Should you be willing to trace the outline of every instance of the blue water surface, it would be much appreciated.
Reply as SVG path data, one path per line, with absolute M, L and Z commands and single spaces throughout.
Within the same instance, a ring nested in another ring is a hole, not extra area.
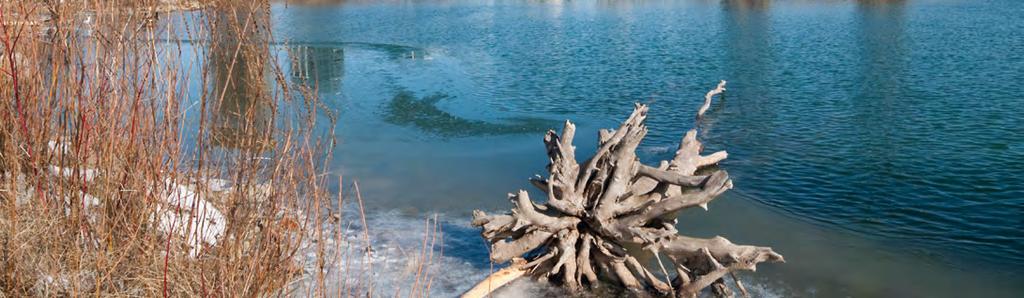
M 294 80 L 313 79 L 324 102 L 340 112 L 335 168 L 361 180 L 378 208 L 418 211 L 441 211 L 458 218 L 475 209 L 500 210 L 508 207 L 503 193 L 529 187 L 525 179 L 544 170 L 542 133 L 569 118 L 580 124 L 579 151 L 592 151 L 597 128 L 616 126 L 637 101 L 650 104 L 650 133 L 640 149 L 643 161 L 669 159 L 682 133 L 695 125 L 693 116 L 705 93 L 721 79 L 729 80 L 726 97 L 714 103 L 701 127 L 708 150 L 728 150 L 730 158 L 722 164 L 738 185 L 726 198 L 753 211 L 720 214 L 729 220 L 744 221 L 738 214 L 775 214 L 826 234 L 838 233 L 853 243 L 830 263 L 828 250 L 845 242 L 824 238 L 793 239 L 784 232 L 722 221 L 707 233 L 730 233 L 769 244 L 789 246 L 790 268 L 852 268 L 869 259 L 878 268 L 825 281 L 814 279 L 826 272 L 788 272 L 786 276 L 810 281 L 796 291 L 811 296 L 929 296 L 961 293 L 908 290 L 860 275 L 885 276 L 883 272 L 912 272 L 918 261 L 905 261 L 900 269 L 886 267 L 887 258 L 921 260 L 938 268 L 921 288 L 956 288 L 940 276 L 984 268 L 1005 288 L 993 296 L 1019 292 L 1024 255 L 1024 2 L 1003 0 L 959 1 L 745 1 L 529 1 L 352 3 L 334 6 L 274 5 L 272 12 L 275 36 L 290 45 Z M 894 251 L 893 255 L 858 254 L 868 250 Z M 800 258 L 824 264 L 801 266 Z

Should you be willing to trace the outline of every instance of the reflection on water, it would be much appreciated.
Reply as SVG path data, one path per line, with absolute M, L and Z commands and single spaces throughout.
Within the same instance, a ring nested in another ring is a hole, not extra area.
M 719 40 L 726 54 L 724 59 L 725 71 L 723 78 L 727 78 L 729 83 L 728 88 L 743 90 L 742 96 L 750 95 L 762 98 L 773 98 L 772 89 L 768 83 L 771 79 L 773 57 L 776 50 L 772 42 L 773 34 L 769 8 L 770 0 L 727 0 L 722 2 L 721 28 L 724 32 L 723 37 Z M 770 101 L 761 101 L 756 104 L 746 103 L 733 108 L 741 109 L 741 114 L 757 114 L 766 118 L 761 125 L 747 128 L 754 134 L 765 134 L 774 127 L 773 113 L 778 113 Z M 706 120 L 702 134 L 713 130 L 713 123 L 718 119 L 713 117 Z M 723 105 L 724 100 L 718 104 Z
M 260 61 L 268 59 L 269 53 L 265 29 L 234 26 L 234 24 L 246 24 L 249 18 L 265 18 L 269 17 L 260 9 L 250 10 L 241 8 L 234 10 L 218 10 L 212 13 L 212 25 L 211 40 L 213 45 L 220 49 L 209 51 L 209 62 L 203 65 L 211 75 L 213 89 L 208 94 L 215 104 L 217 113 L 213 119 L 213 129 L 211 134 L 214 144 L 223 148 L 266 150 L 272 147 L 271 128 L 274 107 L 265 78 L 269 71 Z
M 295 83 L 313 87 L 321 92 L 332 94 L 342 89 L 342 80 L 344 76 L 344 48 L 319 46 L 298 46 L 290 48 L 290 53 L 293 58 L 290 72 L 292 79 Z
M 735 11 L 763 11 L 770 7 L 772 0 L 722 0 L 722 5 L 724 9 Z
M 905 17 L 903 1 L 881 0 L 862 0 L 858 2 L 857 10 L 859 22 L 857 37 L 864 46 L 861 50 L 861 55 L 858 61 L 863 64 L 861 72 L 863 76 L 861 90 L 864 94 L 860 97 L 873 98 L 886 98 L 882 101 L 895 101 L 904 95 L 897 93 L 905 87 L 899 80 L 906 76 L 906 63 L 905 58 L 907 50 L 905 45 L 904 28 Z M 875 112 L 884 112 L 892 109 L 876 108 Z

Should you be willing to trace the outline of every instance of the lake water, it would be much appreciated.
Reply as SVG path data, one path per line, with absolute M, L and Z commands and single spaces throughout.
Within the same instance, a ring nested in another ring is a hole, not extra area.
M 742 276 L 765 296 L 1013 297 L 1024 293 L 1024 6 L 1020 1 L 582 1 L 366 3 L 321 6 L 275 5 L 270 10 L 275 38 L 285 42 L 292 79 L 314 81 L 325 104 L 339 113 L 333 171 L 358 181 L 370 207 L 392 225 L 377 236 L 402 242 L 401 232 L 416 229 L 425 215 L 439 212 L 445 224 L 448 286 L 435 290 L 437 295 L 456 295 L 488 272 L 487 247 L 468 223 L 472 209 L 507 210 L 506 192 L 530 188 L 526 178 L 544 172 L 543 132 L 569 118 L 578 124 L 578 156 L 594 151 L 597 129 L 616 126 L 637 102 L 650 103 L 649 133 L 639 152 L 646 162 L 669 158 L 681 134 L 693 126 L 693 116 L 705 93 L 721 79 L 730 81 L 725 98 L 714 103 L 705 120 L 702 137 L 709 150 L 727 149 L 731 157 L 721 165 L 733 176 L 736 188 L 710 204 L 710 212 L 692 211 L 681 214 L 680 231 L 695 236 L 721 235 L 739 243 L 771 246 L 787 257 L 787 264 L 767 264 Z

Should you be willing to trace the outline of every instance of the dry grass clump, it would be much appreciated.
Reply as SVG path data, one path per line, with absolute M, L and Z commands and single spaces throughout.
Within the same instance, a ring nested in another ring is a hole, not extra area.
M 308 248 L 309 237 L 332 238 L 333 234 L 319 232 L 324 216 L 338 214 L 325 187 L 328 177 L 325 167 L 333 144 L 327 133 L 314 131 L 318 117 L 315 93 L 286 81 L 269 48 L 269 10 L 266 1 L 204 1 L 210 8 L 192 16 L 170 13 L 156 14 L 143 9 L 166 5 L 167 1 L 100 1 L 0 1 L 0 160 L 0 297 L 97 295 L 102 296 L 262 296 L 286 293 L 302 276 L 321 276 L 319 285 L 303 294 L 316 294 L 326 289 L 323 272 L 327 258 L 321 246 L 317 255 L 320 274 L 313 273 L 295 257 Z M 195 40 L 191 45 L 174 40 Z

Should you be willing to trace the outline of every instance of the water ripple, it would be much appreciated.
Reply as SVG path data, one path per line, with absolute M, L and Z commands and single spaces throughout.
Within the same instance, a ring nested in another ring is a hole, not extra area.
M 702 133 L 709 150 L 729 149 L 730 158 L 724 165 L 749 197 L 799 218 L 884 239 L 896 239 L 946 255 L 996 260 L 1018 272 L 1024 263 L 1024 147 L 1024 41 L 1019 2 L 995 0 L 938 5 L 904 1 L 858 1 L 789 9 L 745 5 L 748 1 L 628 5 L 605 10 L 598 4 L 571 3 L 554 11 L 551 6 L 507 3 L 491 5 L 424 4 L 411 9 L 366 5 L 327 10 L 297 8 L 280 14 L 280 36 L 310 42 L 362 42 L 349 47 L 388 52 L 384 59 L 353 50 L 345 60 L 347 109 L 381 115 L 390 123 L 413 126 L 432 133 L 457 137 L 541 130 L 554 126 L 549 123 L 500 123 L 501 115 L 542 115 L 548 119 L 570 119 L 610 127 L 638 101 L 653 104 L 648 124 L 653 128 L 641 151 L 645 159 L 664 158 L 679 139 L 678 133 L 692 127 L 692 116 L 701 95 L 718 79 L 730 80 L 728 94 L 711 108 Z M 427 61 L 399 59 L 403 53 L 436 49 L 436 59 Z M 423 101 L 429 94 L 448 94 L 450 101 Z M 477 133 L 455 135 L 466 128 Z

